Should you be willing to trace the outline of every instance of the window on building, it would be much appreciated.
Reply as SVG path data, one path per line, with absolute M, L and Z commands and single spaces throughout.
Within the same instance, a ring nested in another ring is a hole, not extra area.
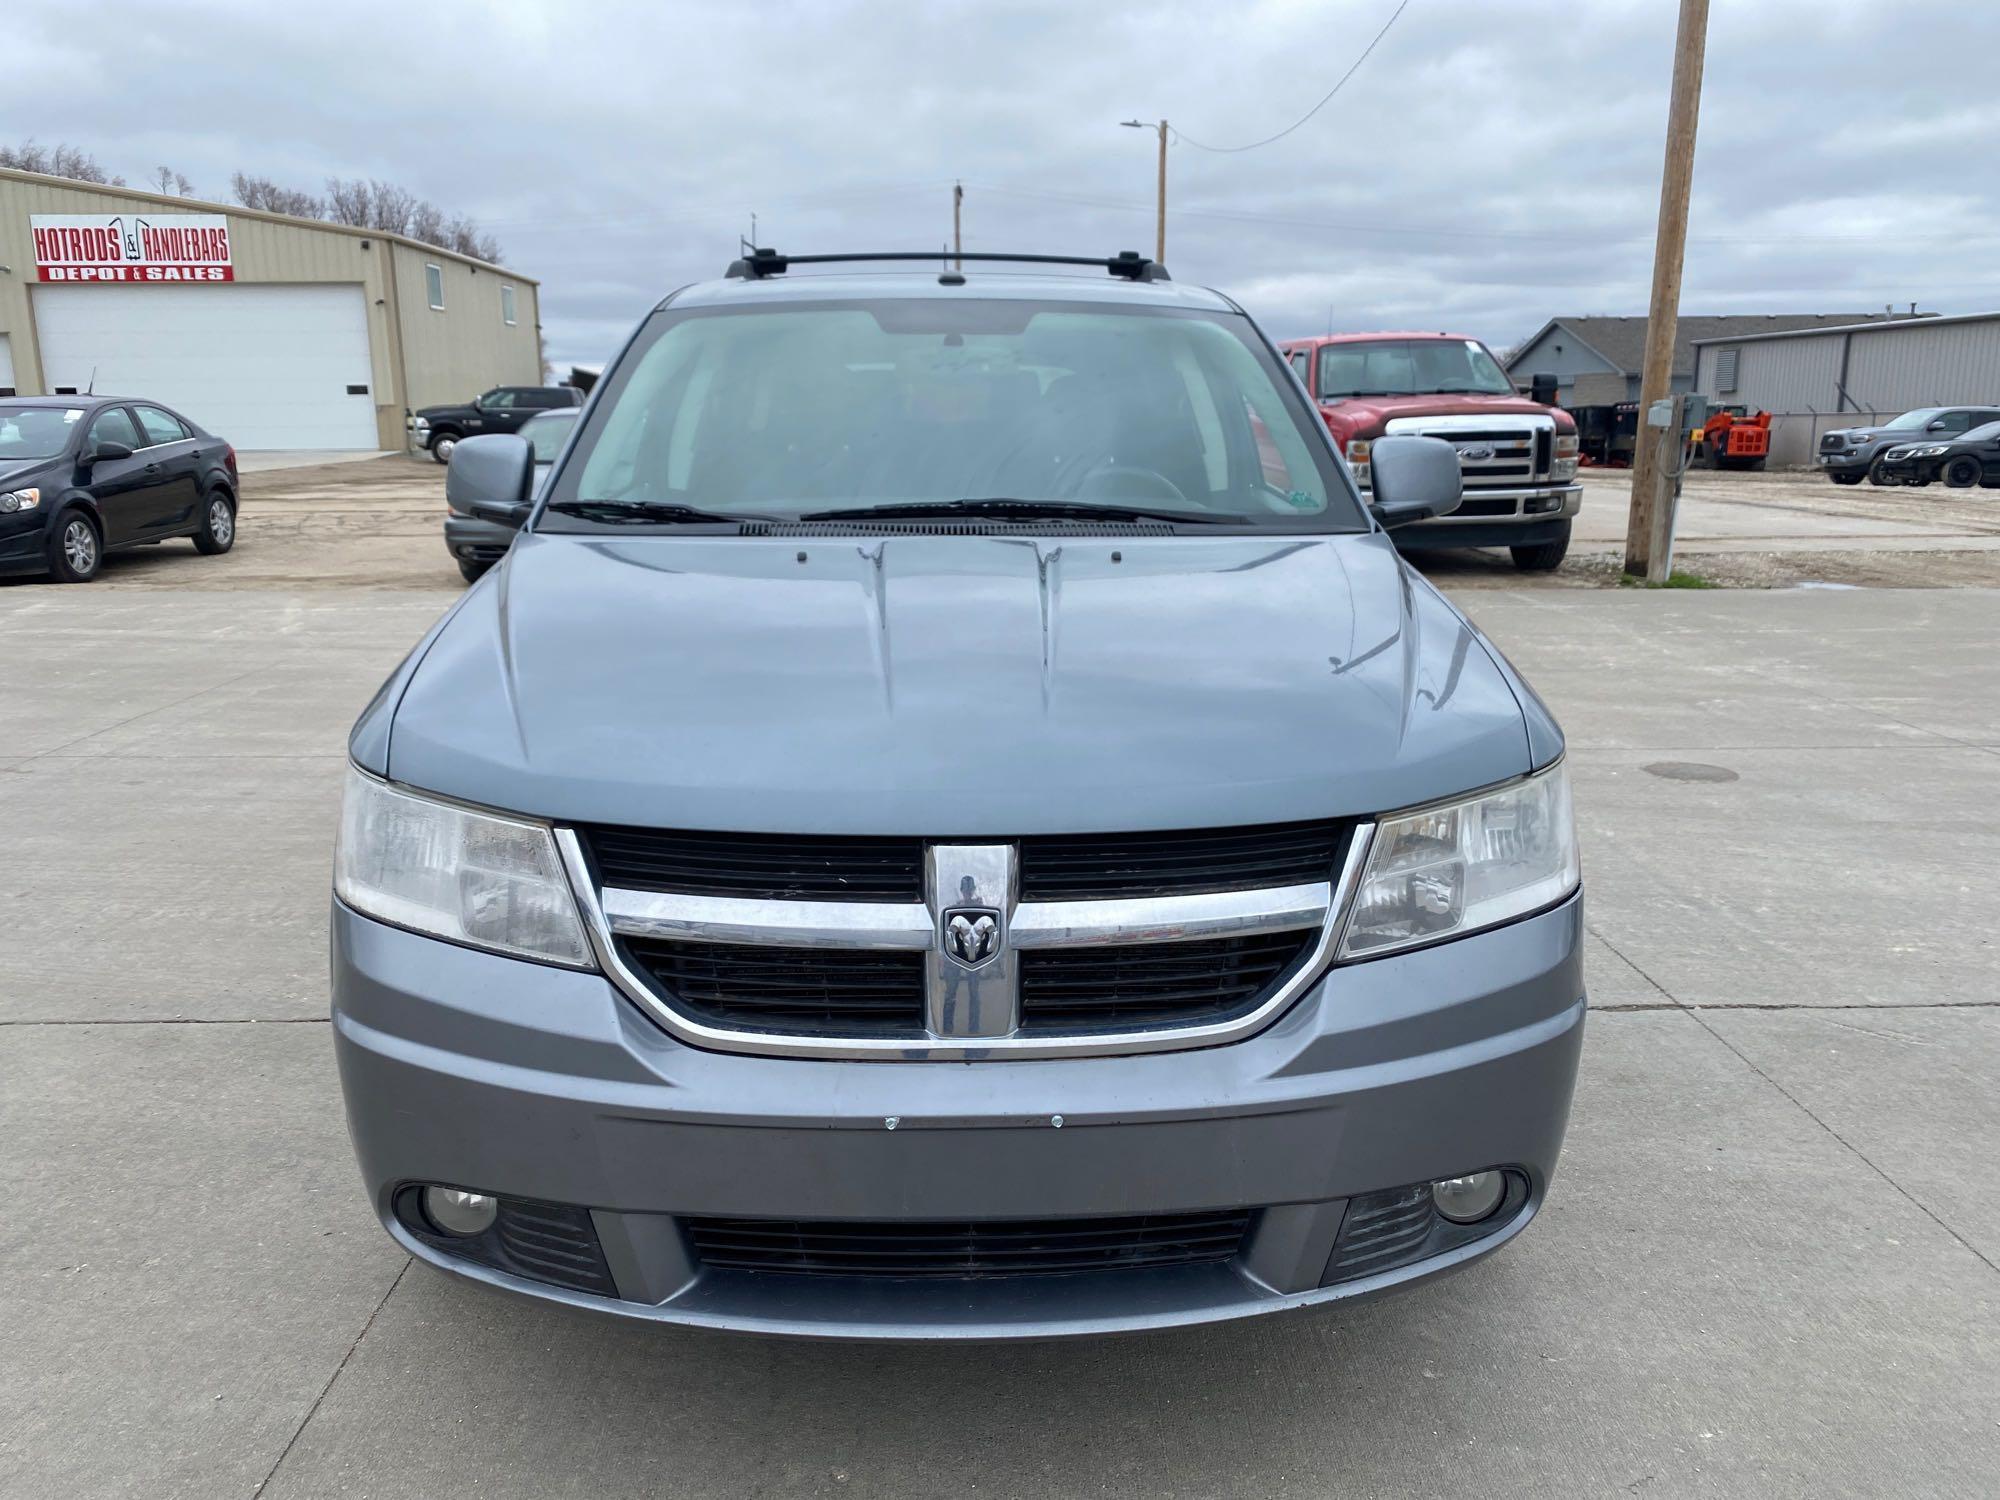
M 515 325 L 517 321 L 515 289 L 509 285 L 502 285 L 500 291 L 503 322 L 508 325 Z
M 1740 348 L 1728 348 L 1718 351 L 1716 363 L 1716 385 L 1718 392 L 1723 394 L 1734 393 L 1738 387 L 1738 372 L 1740 360 Z
M 443 310 L 445 305 L 442 267 L 435 263 L 426 263 L 425 270 L 428 304 L 433 310 Z

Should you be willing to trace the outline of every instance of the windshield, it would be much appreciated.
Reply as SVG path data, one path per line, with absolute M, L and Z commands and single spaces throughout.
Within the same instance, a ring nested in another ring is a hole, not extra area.
M 1358 395 L 1482 394 L 1515 395 L 1514 385 L 1489 352 L 1478 341 L 1455 339 L 1384 339 L 1329 344 L 1321 346 L 1318 394 L 1324 400 Z
M 1904 431 L 1922 429 L 1931 420 L 1941 415 L 1944 409 L 1936 408 L 1926 408 L 1906 412 L 1884 424 L 1884 430 Z
M 2000 440 L 2000 420 L 1972 428 L 1960 436 L 1960 441 L 1971 442 L 1987 442 Z
M 1309 407 L 1243 316 L 1056 302 L 928 298 L 667 311 L 653 318 L 610 378 L 552 491 L 544 530 L 591 529 L 600 524 L 772 518 L 844 519 L 976 507 L 1017 519 L 1122 511 L 1198 524 L 1318 531 L 1366 526 Z
M 560 412 L 552 412 L 534 417 L 521 426 L 520 435 L 531 443 L 536 464 L 545 464 L 553 462 L 570 433 L 577 414 L 574 410 Z
M 62 452 L 76 424 L 84 414 L 82 409 L 49 407 L 11 407 L 0 403 L 0 465 L 54 457 Z

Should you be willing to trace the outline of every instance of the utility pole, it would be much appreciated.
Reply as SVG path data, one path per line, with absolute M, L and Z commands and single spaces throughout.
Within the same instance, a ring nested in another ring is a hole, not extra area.
M 1666 443 L 1650 441 L 1645 422 L 1652 406 L 1670 393 L 1705 48 L 1708 0 L 1680 0 L 1652 285 L 1640 395 L 1640 440 L 1635 447 L 1624 565 L 1625 572 L 1664 582 L 1672 547 L 1655 545 L 1656 518 L 1671 501 L 1662 492 L 1678 463 L 1679 450 Z
M 962 184 L 955 182 L 953 192 L 953 231 L 954 269 L 962 272 L 962 228 L 961 211 L 964 194 Z
M 1158 154 L 1156 208 L 1156 244 L 1154 260 L 1163 265 L 1166 225 L 1168 121 L 1162 119 L 1150 127 L 1143 121 L 1133 119 L 1119 123 L 1128 128 L 1156 128 L 1158 135 Z

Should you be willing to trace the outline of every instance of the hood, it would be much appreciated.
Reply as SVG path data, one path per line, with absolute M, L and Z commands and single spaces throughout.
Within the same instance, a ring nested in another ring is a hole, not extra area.
M 1575 421 L 1567 413 L 1518 396 L 1434 395 L 1360 396 L 1319 403 L 1323 412 L 1337 413 L 1346 423 L 1357 424 L 1357 435 L 1368 435 L 1368 429 L 1380 430 L 1391 418 L 1413 416 L 1468 415 L 1553 415 L 1559 428 L 1572 429 Z
M 414 410 L 414 415 L 429 418 L 445 415 L 461 415 L 475 410 L 470 402 L 428 406 Z
M 39 458 L 10 464 L 0 461 L 0 491 L 28 483 L 61 467 L 64 461 L 61 456 L 49 458 Z
M 443 624 L 409 676 L 388 732 L 386 768 L 393 779 L 470 801 L 554 818 L 713 830 L 987 836 L 1231 825 L 1372 812 L 1443 797 L 1531 770 L 1523 706 L 1479 635 L 1375 533 L 1336 537 L 1072 539 L 913 537 L 811 541 L 527 534 Z

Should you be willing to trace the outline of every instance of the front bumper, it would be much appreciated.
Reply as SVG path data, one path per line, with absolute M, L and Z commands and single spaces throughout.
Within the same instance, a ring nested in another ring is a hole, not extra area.
M 1559 539 L 1581 509 L 1582 485 L 1578 483 L 1536 485 L 1517 489 L 1474 489 L 1465 491 L 1459 509 L 1449 515 L 1399 528 L 1392 537 L 1403 550 L 1528 545 Z
M 920 1339 L 1042 1337 L 1198 1324 L 1351 1298 L 1447 1271 L 1510 1240 L 1538 1211 L 1557 1161 L 1574 1083 L 1583 1014 L 1580 895 L 1535 918 L 1429 949 L 1335 969 L 1264 1033 L 1226 1047 L 1139 1056 L 973 1063 L 826 1061 L 707 1053 L 671 1039 L 601 977 L 523 963 L 407 934 L 335 905 L 332 922 L 333 1022 L 352 1137 L 377 1217 L 411 1254 L 486 1284 L 638 1320 L 819 1337 Z M 929 1221 L 1173 1214 L 1237 1208 L 1253 1211 L 1243 1250 L 1228 1261 L 1152 1269 L 934 1280 L 720 1271 L 701 1267 L 679 1222 L 684 1217 Z M 618 1295 L 572 1291 L 442 1254 L 396 1218 L 398 1189 L 427 1182 L 587 1209 Z M 1499 1165 L 1524 1174 L 1527 1195 L 1481 1240 L 1372 1276 L 1322 1285 L 1349 1198 Z
M 444 523 L 444 537 L 447 548 L 456 559 L 486 563 L 497 562 L 507 551 L 518 533 L 514 529 L 452 511 L 447 513 Z
M 46 571 L 49 529 L 53 514 L 45 500 L 41 506 L 29 511 L 0 515 L 0 575 Z
M 1816 457 L 1817 466 L 1827 471 L 1845 473 L 1866 473 L 1875 452 L 1873 448 L 1850 448 L 1833 451 L 1822 451 Z

